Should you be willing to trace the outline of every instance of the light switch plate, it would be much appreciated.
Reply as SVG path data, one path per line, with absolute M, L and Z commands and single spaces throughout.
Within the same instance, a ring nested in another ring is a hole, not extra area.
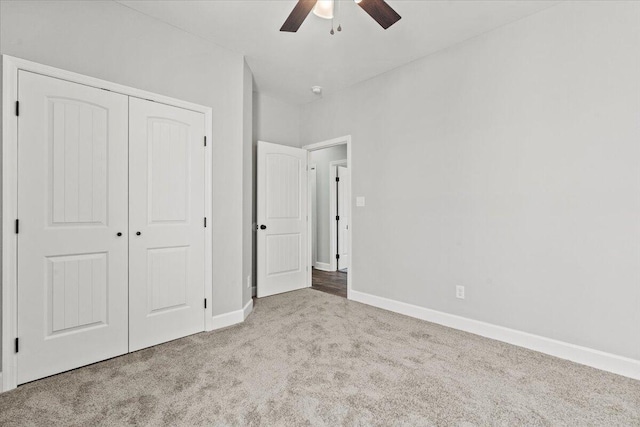
M 361 196 L 357 196 L 359 197 L 356 197 L 356 206 L 359 207 L 364 207 L 365 205 L 365 197 Z

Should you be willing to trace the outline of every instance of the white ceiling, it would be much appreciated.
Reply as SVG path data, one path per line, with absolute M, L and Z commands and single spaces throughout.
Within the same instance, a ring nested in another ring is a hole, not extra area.
M 275 0 L 151 1 L 121 0 L 122 4 L 236 52 L 244 54 L 253 74 L 258 91 L 295 103 L 305 103 L 317 98 L 310 90 L 311 85 L 321 85 L 326 94 L 342 89 L 442 49 L 537 12 L 553 5 L 558 1 L 474 0 L 418 1 L 386 0 L 403 18 L 385 31 L 352 0 L 340 1 L 338 12 L 343 31 L 330 36 L 330 22 L 310 14 L 297 33 L 283 33 L 279 29 L 298 0 Z

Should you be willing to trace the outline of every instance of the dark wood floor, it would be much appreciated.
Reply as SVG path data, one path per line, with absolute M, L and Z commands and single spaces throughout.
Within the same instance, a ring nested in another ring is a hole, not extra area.
M 314 268 L 312 271 L 312 289 L 328 293 L 346 298 L 347 296 L 347 273 L 338 271 L 334 272 L 321 271 Z

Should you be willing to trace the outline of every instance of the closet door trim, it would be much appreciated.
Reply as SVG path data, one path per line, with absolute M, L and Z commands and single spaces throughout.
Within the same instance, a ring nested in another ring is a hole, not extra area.
M 18 70 L 27 71 L 71 82 L 189 110 L 203 113 L 205 117 L 205 135 L 207 143 L 205 149 L 205 215 L 207 219 L 207 226 L 205 230 L 205 284 L 212 284 L 212 225 L 213 221 L 212 174 L 212 108 L 91 77 L 2 54 L 2 283 L 2 340 L 1 344 L 2 364 L 0 393 L 17 387 L 17 365 L 16 340 L 18 331 L 17 292 L 17 254 L 18 236 L 16 232 L 18 185 L 17 178 L 18 114 Z M 205 310 L 205 330 L 209 331 L 214 328 L 212 313 L 212 286 L 205 286 L 205 297 L 210 302 Z

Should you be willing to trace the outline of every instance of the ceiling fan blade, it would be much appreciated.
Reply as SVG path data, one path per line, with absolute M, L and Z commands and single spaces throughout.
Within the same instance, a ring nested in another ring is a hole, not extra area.
M 383 0 L 362 0 L 356 3 L 371 16 L 376 21 L 382 26 L 385 30 L 402 18 L 402 17 Z
M 317 2 L 317 0 L 298 0 L 298 2 L 284 23 L 280 30 L 286 32 L 297 32 L 297 31 L 313 8 Z

